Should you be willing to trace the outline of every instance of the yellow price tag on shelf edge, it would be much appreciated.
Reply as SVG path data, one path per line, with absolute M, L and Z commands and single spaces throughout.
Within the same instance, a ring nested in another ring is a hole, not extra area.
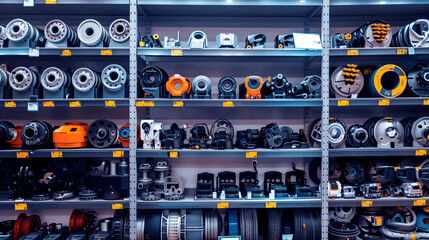
M 63 152 L 61 151 L 51 151 L 51 158 L 62 158 L 63 156 Z
M 408 53 L 408 49 L 397 49 L 397 50 L 396 54 L 399 55 L 407 55 Z
M 16 103 L 13 101 L 8 101 L 10 102 L 5 102 L 4 105 L 6 108 L 15 108 L 16 107 Z
M 175 49 L 171 50 L 171 56 L 183 56 L 183 50 L 179 49 Z
M 29 158 L 29 152 L 17 152 L 16 155 L 17 158 Z
M 413 201 L 413 206 L 425 206 L 426 204 L 426 200 L 424 199 L 417 199 Z
M 43 103 L 43 107 L 55 107 L 55 103 L 52 101 L 44 101 Z
M 361 201 L 361 206 L 364 207 L 371 207 L 373 205 L 373 201 L 367 200 L 363 201 Z
M 338 100 L 338 106 L 349 106 L 349 100 Z
M 268 208 L 277 208 L 277 203 L 275 202 L 266 202 L 265 207 Z
M 69 106 L 70 108 L 77 107 L 81 107 L 81 102 L 79 101 L 71 101 L 70 103 L 69 101 Z
M 389 106 L 390 104 L 390 99 L 380 99 L 378 103 L 378 106 Z
M 179 153 L 177 152 L 169 152 L 169 157 L 172 158 L 179 158 Z
M 424 101 L 423 99 L 423 105 L 429 105 L 429 99 L 425 99 Z
M 136 103 L 136 107 L 154 107 L 155 105 L 153 101 L 137 101 Z
M 27 207 L 27 203 L 15 203 L 15 209 L 16 211 L 21 210 L 25 210 L 29 209 Z
M 228 208 L 229 208 L 229 202 L 218 202 L 217 204 L 217 208 L 223 209 Z
M 46 0 L 45 3 L 48 4 L 57 4 L 57 0 Z
M 246 158 L 257 158 L 257 152 L 246 152 Z
M 109 56 L 113 55 L 112 50 L 110 49 L 106 50 L 101 50 L 100 54 L 103 56 Z
M 347 55 L 351 56 L 355 56 L 359 55 L 359 50 L 357 49 L 351 49 L 347 50 Z
M 61 55 L 62 56 L 71 56 L 72 55 L 71 50 L 65 49 L 66 50 L 62 50 Z
M 184 107 L 184 105 L 183 101 L 177 101 L 173 102 L 173 107 Z
M 124 157 L 124 151 L 113 151 L 112 153 L 113 157 Z
M 108 100 L 110 101 L 105 101 L 105 107 L 116 107 L 116 102 L 112 100 Z
M 427 150 L 425 149 L 418 149 L 417 151 L 416 149 L 415 156 L 427 156 Z
M 223 107 L 234 107 L 234 103 L 231 101 L 227 101 L 223 102 Z
M 121 203 L 113 203 L 112 205 L 112 209 L 115 210 L 119 210 L 123 209 L 123 204 Z

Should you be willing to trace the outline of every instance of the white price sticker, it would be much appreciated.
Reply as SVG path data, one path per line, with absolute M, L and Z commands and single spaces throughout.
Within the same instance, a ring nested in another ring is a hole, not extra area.
M 39 50 L 38 48 L 34 49 L 30 48 L 29 51 L 29 56 L 32 57 L 39 57 Z
M 36 101 L 35 103 L 29 102 L 27 108 L 28 111 L 30 111 L 34 112 L 38 111 L 38 104 Z
M 23 6 L 26 7 L 34 7 L 34 0 L 24 0 Z

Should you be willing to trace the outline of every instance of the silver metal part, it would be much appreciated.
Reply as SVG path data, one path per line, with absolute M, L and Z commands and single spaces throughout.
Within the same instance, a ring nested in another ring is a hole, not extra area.
M 392 118 L 383 118 L 377 122 L 374 128 L 374 136 L 377 142 L 377 148 L 394 148 L 403 147 L 404 135 L 404 129 L 402 125 L 399 120 Z
M 78 68 L 74 73 L 72 77 L 72 83 L 76 91 L 87 92 L 94 88 L 98 88 L 100 85 L 100 75 L 92 70 L 88 68 Z
M 101 74 L 101 78 L 103 86 L 107 88 L 111 91 L 118 91 L 124 88 L 128 81 L 128 74 L 126 70 L 121 66 L 117 64 L 111 64 L 104 68 L 104 69 Z
M 223 226 L 219 226 L 219 215 L 216 209 L 208 209 L 203 211 L 204 219 L 204 239 L 207 240 L 216 240 L 218 239 L 219 229 Z
M 4 69 L 3 70 L 0 66 L 0 88 L 6 87 L 9 83 L 9 79 L 10 73 Z
M 66 190 L 64 191 L 58 191 L 54 193 L 53 194 L 53 199 L 56 200 L 66 200 L 74 198 L 74 194 L 73 191 L 70 191 Z
M 337 207 L 329 211 L 329 218 L 334 220 L 338 222 L 349 222 L 352 220 L 356 213 L 356 208 L 350 207 Z
M 412 128 L 411 133 L 413 137 L 413 147 L 429 147 L 429 117 L 421 117 L 414 122 Z
M 408 34 L 409 42 L 411 43 L 412 47 L 429 47 L 429 20 L 427 19 L 418 19 L 410 24 L 409 27 Z
M 186 227 L 185 222 L 186 224 L 186 211 L 184 210 L 163 210 L 161 220 L 161 239 L 164 240 L 164 239 L 169 240 L 182 240 L 181 235 L 185 235 Z
M 216 36 L 216 44 L 215 48 L 238 48 L 238 44 L 237 36 L 233 33 L 221 33 Z
M 58 91 L 61 87 L 65 86 L 67 87 L 71 84 L 70 76 L 60 69 L 56 67 L 50 67 L 46 69 L 42 72 L 41 79 L 41 83 L 43 87 L 43 88 L 49 91 Z
M 93 19 L 89 19 L 85 20 L 79 25 L 77 30 L 78 36 L 81 42 L 81 46 L 88 47 L 107 47 L 109 43 L 109 35 L 106 29 L 97 21 Z
M 346 98 L 350 97 L 353 98 L 357 98 L 357 96 L 364 86 L 364 79 L 363 75 L 358 69 L 356 73 L 353 73 L 358 76 L 353 77 L 353 81 L 348 81 L 345 79 L 350 79 L 352 76 L 347 76 L 348 72 L 344 71 L 344 69 L 349 69 L 349 66 L 341 66 L 336 69 L 331 76 L 330 81 L 330 90 L 334 93 L 336 98 Z
M 205 33 L 201 31 L 197 30 L 197 31 L 192 32 L 189 38 L 188 43 L 188 47 L 191 48 L 207 48 L 207 37 Z
M 418 197 L 422 197 L 423 195 L 423 191 L 420 183 L 415 182 L 412 182 L 408 183 L 402 183 L 401 187 L 403 190 L 405 198 L 406 197 L 411 197 L 409 198 Z
M 203 75 L 198 75 L 200 76 L 195 77 L 192 82 L 192 86 L 193 98 L 200 98 L 198 97 L 205 98 L 210 98 L 211 89 L 212 85 L 211 81 L 208 77 Z
M 109 33 L 111 40 L 118 43 L 122 43 L 127 42 L 129 41 L 131 29 L 130 28 L 130 24 L 127 20 L 123 19 L 118 19 L 114 21 L 113 21 L 109 28 Z
M 99 230 L 103 232 L 110 232 L 112 228 L 112 220 L 114 219 L 110 218 L 107 218 L 99 220 Z
M 7 45 L 8 38 L 6 34 L 6 28 L 0 25 L 0 48 L 4 48 L 8 46 Z
M 171 167 L 169 166 L 167 161 L 160 161 L 162 162 L 158 162 L 154 167 L 154 174 L 155 172 L 154 181 L 154 187 L 155 191 L 164 193 L 164 179 L 169 176 L 171 175 Z
M 40 83 L 39 78 L 39 74 L 37 73 L 33 70 L 29 68 L 23 67 L 17 67 L 11 71 L 11 73 L 9 77 L 9 84 L 12 89 L 16 91 L 28 91 L 33 88 L 37 88 L 38 87 Z
M 175 39 L 171 37 L 165 36 L 164 39 L 164 48 L 182 48 L 182 45 L 180 41 L 180 31 L 178 31 L 177 34 L 177 39 Z
M 180 176 L 176 177 L 170 176 L 164 178 L 164 198 L 168 200 L 179 200 L 184 198 L 184 178 Z
M 36 43 L 38 42 L 40 37 L 43 37 L 41 32 L 35 27 L 26 21 L 22 19 L 16 18 L 9 22 L 6 28 L 6 34 L 9 41 L 9 47 L 35 47 Z
M 345 147 L 346 133 L 346 126 L 344 122 L 338 119 L 336 119 L 330 123 L 328 131 L 329 131 L 329 135 L 328 136 L 330 145 L 334 148 L 343 147 Z
M 423 65 L 417 65 L 414 67 L 407 73 L 408 85 L 410 95 L 420 96 L 427 97 L 429 96 L 429 67 L 427 67 Z
M 76 31 L 72 28 L 62 21 L 58 19 L 54 19 L 47 23 L 44 30 L 44 33 L 47 39 L 47 42 L 46 47 L 79 47 L 80 40 L 79 39 Z

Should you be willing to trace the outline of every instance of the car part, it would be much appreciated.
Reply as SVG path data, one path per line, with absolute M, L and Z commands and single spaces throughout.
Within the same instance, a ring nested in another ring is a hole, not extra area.
M 405 90 L 407 86 L 407 77 L 405 73 L 399 66 L 392 64 L 388 64 L 380 67 L 366 75 L 367 85 L 368 87 L 365 88 L 365 95 L 369 96 L 390 98 L 394 98 L 400 96 Z
M 396 47 L 429 47 L 429 19 L 419 19 L 401 28 L 398 32 L 393 35 L 391 46 Z
M 398 148 L 403 147 L 404 137 L 404 129 L 402 125 L 399 120 L 394 118 L 386 117 L 379 120 L 375 123 L 373 131 L 367 129 L 369 133 L 370 138 L 372 139 L 371 142 L 377 142 L 377 148 Z
M 164 178 L 164 198 L 167 200 L 179 200 L 184 198 L 184 178 L 180 176 L 179 177 L 173 176 L 169 176 Z
M 285 183 L 287 190 L 290 195 L 296 195 L 297 193 L 297 189 L 300 187 L 304 187 L 306 186 L 306 182 L 305 173 L 303 170 L 297 169 L 295 163 L 291 164 L 293 171 L 286 172 L 285 177 Z
M 350 97 L 352 98 L 356 98 L 364 86 L 364 79 L 363 75 L 358 68 L 356 64 L 347 64 L 347 65 L 336 68 L 332 74 L 330 80 L 330 90 L 331 94 L 338 98 L 346 98 Z
M 169 79 L 166 83 L 166 89 L 168 93 L 169 91 L 169 98 L 189 98 L 189 95 L 192 88 L 190 81 L 188 80 L 184 77 L 178 74 L 176 74 L 169 78 Z
M 367 47 L 365 48 L 382 47 L 389 47 L 392 40 L 392 32 L 389 24 L 384 21 L 378 20 L 376 21 L 368 22 L 363 25 L 351 33 L 351 38 L 347 46 L 351 48 L 360 48 Z
M 45 25 L 44 34 L 47 40 L 46 47 L 79 47 L 80 43 L 77 33 L 74 29 L 61 20 L 55 19 L 50 21 Z
M 407 80 L 408 86 L 406 90 L 407 95 L 413 96 L 417 96 L 428 97 L 429 95 L 429 69 L 426 65 L 420 64 L 416 64 L 412 69 L 407 72 Z
M 275 37 L 274 46 L 276 48 L 281 48 L 279 49 L 286 48 L 294 48 L 294 41 L 293 34 L 280 34 Z
M 180 31 L 178 31 L 177 34 L 177 39 L 175 39 L 171 37 L 165 36 L 164 39 L 164 48 L 182 48 L 182 45 L 180 41 Z
M 306 76 L 302 82 L 298 85 L 292 88 L 291 90 L 291 94 L 292 98 L 320 98 L 321 87 L 322 83 L 321 77 L 316 75 L 312 75 L 310 76 Z
M 378 183 L 366 183 L 360 185 L 360 190 L 365 198 L 380 198 L 382 194 L 381 187 Z
M 228 236 L 236 236 L 240 234 L 239 229 L 239 209 L 228 209 L 225 216 L 225 234 Z
M 293 132 L 293 130 L 286 126 L 284 126 L 280 128 L 280 129 L 284 143 L 283 144 L 283 148 L 288 149 L 293 148 L 291 149 L 300 148 L 308 148 L 307 139 L 304 133 L 304 129 L 299 129 L 298 133 Z M 285 129 L 289 129 L 286 132 Z
M 282 147 L 283 141 L 282 135 L 279 126 L 275 123 L 271 123 L 260 129 L 260 145 L 266 148 L 278 148 Z
M 11 122 L 5 121 L 0 121 L 0 149 L 6 149 L 10 147 L 10 143 L 14 141 L 18 138 L 20 139 L 20 135 L 17 130 L 15 126 Z
M 401 188 L 403 192 L 405 197 L 414 198 L 423 196 L 423 192 L 421 184 L 418 182 L 415 182 L 411 183 L 402 183 Z
M 407 240 L 416 239 L 425 239 L 429 238 L 429 233 L 421 232 L 416 232 L 417 228 L 417 217 L 414 211 L 409 207 L 402 207 L 401 210 L 396 210 L 396 214 L 391 217 L 385 221 L 385 225 L 380 228 L 380 232 L 387 238 L 392 239 L 409 239 Z
M 238 48 L 238 44 L 237 36 L 233 33 L 221 33 L 216 36 L 216 44 L 215 48 Z
M 236 91 L 237 85 L 236 81 L 233 77 L 227 76 L 225 76 L 221 78 L 218 83 L 219 99 L 235 99 L 236 97 Z
M 368 145 L 369 137 L 369 135 L 367 131 L 362 125 L 356 124 L 350 127 L 347 131 L 346 144 L 346 146 L 351 147 L 364 147 Z
M 402 120 L 401 119 L 401 124 L 404 126 L 405 132 L 404 146 L 423 147 L 429 147 L 429 117 L 414 118 L 410 117 L 412 118 L 406 118 Z
M 213 194 L 215 191 L 214 178 L 214 174 L 206 172 L 205 172 L 197 174 L 197 178 L 196 193 L 196 198 L 213 198 Z
M 141 120 L 140 125 L 141 139 L 143 142 L 143 148 L 146 149 L 161 149 L 161 136 L 163 127 L 162 123 L 155 122 L 154 120 Z
M 57 191 L 53 193 L 53 199 L 55 200 L 64 201 L 62 200 L 67 200 L 71 199 L 75 197 L 74 192 L 70 190 L 60 190 L 62 191 Z
M 158 162 L 154 167 L 154 190 L 163 194 L 165 193 L 164 186 L 165 178 L 171 176 L 171 167 L 169 166 L 167 161 L 160 161 L 162 162 Z
M 383 236 L 379 232 L 380 227 L 384 225 L 385 214 L 382 208 L 366 208 L 362 210 L 361 210 L 360 214 L 356 214 L 356 221 L 360 231 L 359 237 L 363 239 L 384 239 Z
M 81 229 L 85 230 L 89 230 L 95 228 L 96 224 L 96 215 L 95 211 L 82 212 L 78 210 L 74 209 L 76 210 L 73 210 L 71 215 L 69 219 L 69 232 L 72 233 L 77 230 L 81 230 Z
M 141 38 L 140 47 L 157 48 L 161 48 L 163 47 L 158 34 L 149 34 L 151 35 L 142 36 Z
M 342 197 L 342 186 L 340 182 L 338 181 L 329 181 L 328 196 L 330 198 L 337 198 Z
M 148 210 L 143 212 L 138 210 L 137 215 L 137 239 L 161 239 L 161 218 L 162 214 L 161 210 Z
M 329 219 L 338 222 L 343 222 L 341 223 L 353 221 L 352 220 L 356 214 L 356 208 L 352 207 L 336 207 L 329 210 Z
M 166 82 L 169 80 L 168 75 L 164 70 L 158 67 L 153 66 L 149 66 L 142 70 L 139 80 L 139 84 L 142 88 L 143 94 L 142 92 L 144 98 L 163 98 L 167 97 L 166 86 Z
M 160 240 L 181 239 L 204 239 L 204 227 L 203 210 L 195 209 L 190 209 L 186 210 L 163 210 L 161 218 L 161 233 Z
M 240 209 L 239 219 L 240 225 L 240 233 L 243 240 L 259 239 L 258 238 L 258 221 L 257 213 L 256 209 Z
M 344 186 L 343 184 L 343 197 L 346 198 L 355 198 L 356 196 L 356 192 L 354 188 L 352 187 L 354 186 Z
M 131 29 L 130 24 L 127 20 L 123 19 L 117 19 L 113 21 L 109 27 L 109 32 L 110 40 L 109 47 L 129 47 L 129 41 L 131 33 Z
M 207 48 L 207 37 L 205 33 L 199 30 L 195 30 L 197 31 L 192 32 L 189 38 L 188 43 L 188 47 L 191 48 Z
M 269 171 L 264 173 L 264 192 L 266 196 L 269 196 L 270 194 L 274 194 L 274 198 L 282 198 L 289 197 L 289 195 L 287 192 L 287 188 L 283 182 L 282 180 L 282 176 L 281 172 L 273 171 Z
M 35 120 L 27 123 L 22 127 L 21 134 L 21 138 L 24 147 L 33 149 L 40 148 L 48 148 L 52 147 L 53 139 L 53 127 L 48 123 L 43 121 L 39 121 Z
M 95 161 L 91 162 L 91 165 L 89 170 L 88 189 L 96 190 L 96 191 L 101 193 L 102 198 L 106 200 L 116 200 L 124 198 L 128 195 L 129 183 L 128 171 L 122 172 L 119 175 L 118 167 L 121 162 L 114 160 L 108 161 Z
M 88 146 L 88 132 L 89 128 L 88 124 L 81 122 L 66 122 L 65 124 L 54 130 L 53 135 L 53 142 L 56 148 L 80 148 Z
M 359 230 L 357 225 L 353 223 L 347 223 L 333 222 L 329 224 L 329 239 L 335 240 L 346 239 L 351 240 L 356 239 L 356 237 L 360 234 L 360 230 Z
M 36 231 L 41 225 L 41 221 L 39 216 L 37 215 L 32 215 L 28 216 L 24 213 L 20 213 L 22 214 L 19 214 L 14 224 L 13 229 L 13 239 L 19 239 L 24 236 L 30 233 L 31 232 Z
M 330 147 L 337 148 L 345 147 L 346 135 L 346 126 L 344 122 L 342 120 L 334 118 L 330 118 L 329 121 L 329 130 L 328 128 L 329 136 L 328 135 Z M 321 130 L 322 124 L 320 119 L 316 119 L 312 124 L 310 128 L 309 137 L 310 135 L 310 144 L 314 147 L 320 147 L 321 145 Z
M 138 169 L 138 170 L 141 174 L 141 176 L 138 180 L 137 187 L 138 191 L 141 192 L 140 196 L 142 200 L 147 201 L 152 201 L 161 199 L 161 193 L 159 192 L 155 192 L 153 189 L 153 181 L 154 181 L 152 177 L 150 177 L 150 173 L 153 171 L 153 167 L 150 164 L 146 163 L 145 164 L 141 164 Z
M 16 18 L 9 22 L 6 27 L 6 35 L 9 40 L 8 45 L 9 48 L 19 47 L 22 48 L 29 48 L 44 47 L 46 42 L 43 32 L 23 19 Z
M 10 73 L 6 64 L 1 64 L 0 67 L 0 99 L 9 99 L 11 96 L 11 89 L 9 86 L 9 79 Z
M 257 76 L 250 76 L 246 77 L 245 82 L 239 85 L 239 97 L 242 99 L 261 99 L 261 89 L 263 85 L 263 82 L 261 77 Z
M 67 99 L 73 97 L 73 90 L 71 82 L 71 73 L 70 68 L 64 71 L 56 67 L 50 67 L 45 69 L 41 75 L 40 81 L 43 88 L 43 95 L 45 99 Z
M 235 144 L 236 147 L 242 149 L 253 149 L 258 147 L 259 137 L 259 130 L 257 129 L 249 129 L 245 130 L 237 131 L 237 136 Z
M 161 135 L 161 148 L 164 149 L 181 149 L 185 147 L 184 141 L 187 139 L 187 134 L 185 129 L 183 128 L 179 128 L 179 126 L 175 123 L 173 123 L 170 127 L 170 129 L 164 130 Z
M 308 174 L 312 182 L 317 185 L 320 185 L 321 181 L 321 159 L 317 158 L 313 158 L 315 159 L 312 159 L 309 165 L 308 170 L 309 173 Z M 331 180 L 337 180 L 339 179 L 334 179 L 328 178 Z M 331 167 L 334 164 L 330 164 L 330 169 Z M 328 170 L 331 172 L 331 169 Z
M 83 200 L 87 201 L 90 200 L 94 200 L 98 198 L 98 192 L 97 192 L 94 190 L 88 189 L 87 189 L 80 191 L 78 194 L 79 200 Z
M 212 125 L 210 131 L 212 143 L 211 141 L 211 147 L 215 149 L 232 149 L 233 147 L 234 131 L 233 125 L 228 120 L 224 119 L 217 119 Z
M 8 47 L 8 40 L 9 42 L 6 32 L 6 28 L 0 25 L 0 48 L 4 48 Z
M 83 67 L 78 69 L 73 73 L 72 78 L 72 83 L 75 90 L 74 93 L 74 98 L 96 98 L 101 97 L 101 89 L 100 87 L 101 83 L 101 79 L 100 74 L 88 68 Z
M 109 240 L 112 233 L 112 218 L 106 218 L 104 219 L 99 220 L 98 226 L 98 230 L 94 230 L 90 235 L 88 239 L 89 240 Z
M 210 147 L 209 141 L 210 131 L 207 125 L 203 123 L 199 123 L 201 124 L 195 124 L 190 131 L 191 135 L 191 136 L 189 140 L 189 144 L 191 149 L 198 149 L 205 148 L 205 149 Z
M 403 197 L 404 195 L 403 189 L 399 186 L 397 185 L 391 184 L 387 186 L 388 192 L 390 192 L 390 196 L 395 197 Z
M 211 88 L 212 86 L 211 81 L 208 77 L 203 75 L 198 75 L 200 76 L 195 77 L 192 82 L 192 90 L 193 98 L 196 99 L 211 99 Z
M 350 160 L 352 161 L 347 161 L 344 170 L 344 176 L 349 183 L 354 184 L 360 184 L 365 180 L 366 176 L 366 172 L 364 167 L 361 162 L 354 160 Z
M 127 123 L 119 128 L 119 135 L 118 142 L 120 142 L 123 148 L 124 147 L 129 147 L 130 143 L 130 134 L 129 123 Z M 137 139 L 137 145 L 138 145 L 140 138 L 138 137 Z M 137 136 L 140 135 L 138 130 L 138 132 Z M 139 129 L 138 127 L 137 129 Z
M 100 119 L 95 121 L 89 125 L 88 134 L 89 143 L 93 146 L 97 148 L 107 148 L 112 146 L 117 140 L 119 136 L 117 126 L 112 122 L 108 120 Z
M 423 161 L 418 165 L 419 169 L 417 174 L 416 175 L 416 179 L 425 186 L 425 188 L 429 186 L 429 169 L 428 162 L 429 164 L 429 159 Z
M 239 175 L 239 187 L 242 194 L 243 195 L 248 199 L 265 197 L 262 189 L 260 188 L 259 183 L 257 168 L 256 169 L 257 161 L 255 160 L 254 159 L 253 164 L 254 172 L 248 171 L 240 172 Z
M 417 180 L 417 173 L 415 168 L 410 166 L 405 166 L 398 168 L 397 166 L 396 170 L 396 174 L 395 177 L 403 182 L 409 183 L 416 182 Z
M 288 80 L 281 74 L 277 75 L 271 79 L 270 76 L 268 79 L 263 85 L 261 89 L 261 93 L 264 98 L 275 99 L 281 99 L 290 98 L 290 91 L 292 87 L 292 83 L 288 82 Z
M 113 217 L 113 221 L 112 225 L 113 231 L 112 237 L 116 240 L 124 240 L 129 239 L 130 231 L 130 218 L 129 220 L 130 215 L 129 210 L 116 210 L 114 213 Z
M 427 232 L 429 231 L 428 222 L 429 218 L 428 209 L 427 207 L 422 207 L 424 208 L 419 209 L 416 214 L 417 216 L 417 229 L 423 231 Z
M 22 67 L 17 67 L 11 71 L 11 73 L 9 76 L 9 85 L 12 90 L 12 99 L 28 99 L 33 97 L 38 98 L 42 98 L 42 89 L 40 85 L 40 69 L 36 67 L 28 67 L 30 68 Z
M 330 42 L 331 48 L 346 48 L 351 38 L 351 34 L 335 33 L 332 36 L 331 34 Z
M 109 39 L 109 34 L 105 28 L 97 21 L 93 19 L 87 19 L 80 23 L 77 30 L 78 38 L 79 38 L 81 42 L 80 46 L 83 47 L 108 47 L 109 45 L 110 37 Z
M 129 92 L 127 86 L 128 86 L 129 76 L 127 71 L 121 66 L 117 64 L 111 64 L 104 68 L 101 74 L 101 81 L 103 85 L 103 98 L 126 98 Z
M 283 231 L 283 235 L 293 234 L 293 239 L 314 240 L 318 239 L 322 239 L 321 234 L 320 214 L 317 210 L 311 209 L 292 209 L 290 210 L 286 210 L 283 215 L 282 220 Z
M 367 175 L 368 179 L 372 182 L 383 184 L 385 184 L 395 179 L 395 168 L 389 164 L 390 163 L 386 161 L 381 159 L 377 159 L 368 163 L 367 170 Z
M 218 194 L 222 200 L 223 197 L 224 198 L 241 198 L 241 193 L 236 183 L 236 173 L 234 172 L 225 171 L 223 172 L 219 172 L 216 181 L 216 187 Z
M 246 37 L 245 44 L 246 48 L 250 49 L 253 48 L 265 48 L 266 42 L 266 36 L 263 34 L 251 34 Z

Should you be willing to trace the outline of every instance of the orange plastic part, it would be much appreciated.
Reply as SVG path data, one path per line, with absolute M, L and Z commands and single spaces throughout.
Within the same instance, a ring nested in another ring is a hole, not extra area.
M 129 147 L 130 145 L 130 141 L 129 137 L 127 138 L 125 138 L 121 137 L 121 134 L 119 134 L 118 142 L 120 142 L 122 145 L 122 147 Z M 120 133 L 123 128 L 129 128 L 129 123 L 128 123 L 124 125 L 119 128 L 119 133 Z M 141 128 L 137 127 L 137 136 L 139 136 L 140 136 L 140 129 Z M 137 146 L 138 146 L 140 142 L 140 138 L 138 137 L 137 140 Z
M 55 130 L 53 134 L 53 141 L 56 148 L 80 148 L 88 146 L 88 131 L 89 127 L 88 124 L 81 122 L 67 122 Z
M 249 76 L 245 78 L 246 95 L 246 99 L 261 99 L 261 91 L 260 91 L 262 87 L 263 83 L 261 77 L 253 77 Z M 252 79 L 250 78 L 256 79 L 260 82 L 259 87 L 256 89 L 250 89 L 248 85 L 248 82 Z
M 170 93 L 172 97 L 181 97 L 183 93 L 189 94 L 191 89 L 191 84 L 190 82 L 186 80 L 186 78 L 178 74 L 173 75 L 175 76 L 170 77 L 166 84 L 166 90 Z
M 10 141 L 9 140 L 10 146 L 11 148 L 16 149 L 22 148 L 23 143 L 20 136 L 21 136 L 21 132 L 22 126 L 17 126 L 15 127 L 17 128 L 13 129 L 16 133 L 16 134 L 15 138 Z

